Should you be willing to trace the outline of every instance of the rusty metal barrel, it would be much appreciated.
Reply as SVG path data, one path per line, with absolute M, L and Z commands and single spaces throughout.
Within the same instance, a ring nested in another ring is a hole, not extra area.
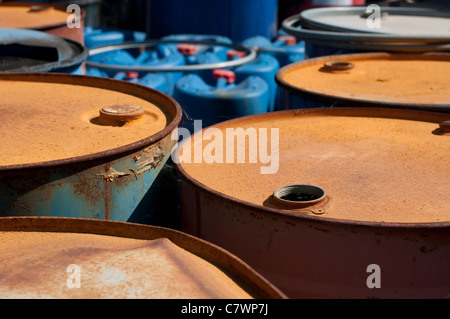
M 367 6 L 320 8 L 305 10 L 298 14 L 285 19 L 282 23 L 282 29 L 289 34 L 305 41 L 305 57 L 310 58 L 339 54 L 362 52 L 398 52 L 409 53 L 450 52 L 450 39 L 448 29 L 450 25 L 450 14 L 449 7 L 425 7 L 419 3 L 411 7 L 395 7 L 387 5 L 378 5 L 373 3 Z
M 181 121 L 181 109 L 177 102 L 170 97 L 158 91 L 132 83 L 103 78 L 53 73 L 2 73 L 0 77 L 0 107 L 1 119 L 0 132 L 2 146 L 0 150 L 0 216 L 48 216 L 77 217 L 124 221 L 137 214 L 149 214 L 146 197 L 161 169 L 169 157 L 176 141 L 171 135 Z
M 50 34 L 84 44 L 84 23 L 86 12 L 81 8 L 79 13 L 67 6 L 55 4 L 24 2 L 0 2 L 0 28 L 28 29 L 45 32 Z
M 358 107 L 354 108 L 320 108 L 282 111 L 230 120 L 199 131 L 179 146 L 176 160 L 180 178 L 181 230 L 216 244 L 240 257 L 278 287 L 291 298 L 448 298 L 450 294 L 450 148 L 450 115 L 436 112 Z
M 167 228 L 128 223 L 87 219 L 42 217 L 13 217 L 0 219 L 0 250 L 2 258 L 2 275 L 0 279 L 0 296 L 5 299 L 184 299 L 286 299 L 287 297 L 274 286 L 240 259 L 219 247 L 184 233 Z
M 282 90 L 281 97 L 280 109 L 288 109 L 326 107 L 357 106 L 387 108 L 397 108 L 421 110 L 425 111 L 450 112 L 450 89 L 448 85 L 448 75 L 450 71 L 450 54 L 444 53 L 412 54 L 367 53 L 320 57 L 291 64 L 279 70 L 276 75 L 276 81 Z
M 16 29 L 0 28 L 0 72 L 55 72 L 59 73 L 84 74 L 83 63 L 89 55 L 88 49 L 77 42 L 48 34 L 43 32 L 23 29 Z

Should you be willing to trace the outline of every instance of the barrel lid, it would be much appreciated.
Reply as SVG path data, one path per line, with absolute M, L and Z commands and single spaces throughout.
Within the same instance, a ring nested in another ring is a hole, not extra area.
M 448 36 L 450 28 L 450 12 L 446 11 L 428 8 L 384 7 L 378 6 L 380 17 L 380 27 L 368 27 L 368 20 L 373 18 L 377 12 L 373 10 L 369 10 L 366 5 L 361 7 L 341 7 L 319 8 L 305 10 L 301 12 L 302 24 L 305 27 L 317 30 L 347 32 L 380 33 L 410 36 L 428 36 L 432 37 L 443 36 Z
M 181 176 L 191 182 L 195 188 L 218 197 L 215 203 L 225 206 L 231 201 L 250 207 L 252 211 L 267 212 L 301 218 L 333 222 L 370 225 L 405 225 L 410 227 L 419 224 L 450 225 L 450 174 L 450 133 L 445 133 L 441 124 L 450 119 L 449 114 L 410 110 L 367 108 L 325 108 L 282 111 L 250 116 L 216 124 L 214 130 L 205 129 L 194 134 L 192 139 L 182 143 L 178 151 L 177 166 Z M 305 205 L 293 205 L 301 200 Z
M 71 299 L 82 298 L 116 299 L 135 298 L 171 299 L 176 298 L 186 299 L 195 298 L 287 298 L 281 292 L 246 264 L 228 252 L 207 242 L 175 230 L 159 227 L 126 223 L 72 218 L 30 217 L 14 217 L 0 219 L 0 250 L 2 258 L 2 275 L 0 279 L 0 297 L 5 298 L 36 298 L 40 299 L 55 298 Z M 80 280 L 75 279 L 78 274 Z
M 87 49 L 79 43 L 43 32 L 23 29 L 18 29 L 0 28 L 0 72 L 4 71 L 11 72 L 46 72 L 55 70 L 80 64 L 86 59 L 89 53 Z
M 355 54 L 329 56 L 311 59 L 288 65 L 279 70 L 276 75 L 276 81 L 283 88 L 295 94 L 314 99 L 332 102 L 340 102 L 350 105 L 370 105 L 374 106 L 417 109 L 439 111 L 450 111 L 450 88 L 448 84 L 448 75 L 450 71 L 450 54 L 400 54 L 378 53 Z M 347 68 L 339 68 L 338 65 L 352 65 Z M 328 65 L 335 65 L 330 69 Z
M 23 168 L 29 166 L 55 165 L 70 162 L 88 160 L 113 156 L 151 145 L 170 134 L 177 126 L 181 118 L 181 110 L 177 102 L 160 92 L 144 86 L 124 81 L 93 77 L 45 73 L 0 73 L 0 112 L 2 116 L 0 130 L 2 138 L 2 147 L 0 151 L 0 169 Z M 102 113 L 108 113 L 105 119 Z
M 43 30 L 54 27 L 66 25 L 68 19 L 73 12 L 66 12 L 66 7 L 59 5 L 42 4 L 40 3 L 14 2 L 12 3 L 4 2 L 0 4 L 0 27 L 11 28 L 26 29 Z

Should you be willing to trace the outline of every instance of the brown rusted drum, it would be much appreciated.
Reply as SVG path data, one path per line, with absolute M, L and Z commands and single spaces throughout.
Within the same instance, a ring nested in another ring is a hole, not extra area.
M 9 28 L 28 29 L 45 32 L 63 38 L 72 40 L 79 43 L 84 44 L 84 23 L 86 14 L 85 10 L 81 9 L 79 15 L 79 24 L 74 25 L 75 27 L 68 27 L 68 21 L 75 22 L 72 18 L 77 14 L 73 11 L 67 12 L 67 6 L 43 3 L 23 2 L 0 2 L 0 28 Z
M 280 96 L 281 100 L 279 109 L 287 109 L 327 107 L 357 106 L 387 108 L 399 108 L 450 113 L 450 89 L 448 85 L 448 75 L 450 71 L 450 54 L 446 53 L 411 54 L 377 53 L 360 53 L 320 57 L 291 64 L 280 69 L 276 75 L 276 81 L 281 89 Z
M 179 147 L 176 160 L 180 178 L 181 230 L 216 244 L 240 257 L 292 298 L 450 298 L 450 132 L 447 128 L 450 115 L 436 112 L 358 107 L 354 108 L 327 108 L 288 110 L 230 120 L 198 132 L 192 138 L 192 145 L 187 139 Z
M 167 228 L 129 223 L 70 218 L 33 217 L 0 218 L 0 248 L 2 260 L 2 275 L 0 279 L 0 297 L 6 299 L 125 299 L 129 298 L 136 299 L 195 299 L 199 298 L 212 299 L 287 299 L 284 294 L 240 259 L 219 247 L 184 233 Z
M 1 119 L 0 132 L 2 146 L 0 150 L 0 216 L 49 216 L 90 218 L 123 221 L 142 215 L 148 216 L 145 221 L 154 224 L 153 213 L 150 209 L 156 199 L 149 195 L 162 168 L 169 158 L 177 139 L 172 137 L 181 119 L 181 109 L 178 103 L 170 97 L 154 89 L 128 82 L 103 78 L 53 73 L 2 73 L 0 77 L 0 107 Z

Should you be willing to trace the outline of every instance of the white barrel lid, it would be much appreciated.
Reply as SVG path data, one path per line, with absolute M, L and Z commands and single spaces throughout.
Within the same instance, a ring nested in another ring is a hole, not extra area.
M 372 9 L 368 6 L 361 7 L 331 7 L 310 9 L 303 11 L 300 15 L 303 26 L 312 29 L 326 31 L 372 33 L 386 34 L 402 36 L 428 36 L 432 38 L 440 36 L 450 36 L 450 12 L 429 8 L 416 8 L 394 7 L 379 6 Z M 375 27 L 375 20 L 379 11 L 379 27 Z M 378 12 L 376 8 L 380 8 Z

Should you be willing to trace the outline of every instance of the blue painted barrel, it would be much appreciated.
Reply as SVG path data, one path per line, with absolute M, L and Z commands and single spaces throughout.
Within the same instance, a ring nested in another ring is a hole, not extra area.
M 277 14 L 278 0 L 221 0 L 214 1 L 206 0 L 168 0 L 164 1 L 156 0 L 152 0 L 150 5 L 151 9 L 150 14 L 150 38 L 159 38 L 173 34 L 209 34 L 226 36 L 236 43 L 240 42 L 247 38 L 258 35 L 264 36 L 272 38 L 276 35 L 277 27 Z
M 193 125 L 195 120 L 202 120 L 202 126 L 206 127 L 226 120 L 243 116 L 268 112 L 269 108 L 270 98 L 269 88 L 266 82 L 262 78 L 255 76 L 249 76 L 238 83 L 234 83 L 236 76 L 232 71 L 226 70 L 214 70 L 214 77 L 217 82 L 215 86 L 208 85 L 198 74 L 189 74 L 182 77 L 176 84 L 174 92 L 174 97 L 180 104 L 186 116 L 183 120 L 182 126 L 188 129 L 192 132 L 196 129 Z
M 52 72 L 78 74 L 83 74 L 83 69 L 82 64 L 86 59 L 88 55 L 88 51 L 86 47 L 74 41 L 68 39 L 64 39 L 50 34 L 38 31 L 22 29 L 14 29 L 0 28 L 0 72 Z
M 0 216 L 54 216 L 77 217 L 122 221 L 135 220 L 141 215 L 150 214 L 148 196 L 161 169 L 169 157 L 176 140 L 172 140 L 171 134 L 181 120 L 181 110 L 177 102 L 165 94 L 144 86 L 124 81 L 96 77 L 46 73 L 1 73 L 1 91 L 0 109 L 4 119 L 1 126 L 2 146 L 0 153 Z

